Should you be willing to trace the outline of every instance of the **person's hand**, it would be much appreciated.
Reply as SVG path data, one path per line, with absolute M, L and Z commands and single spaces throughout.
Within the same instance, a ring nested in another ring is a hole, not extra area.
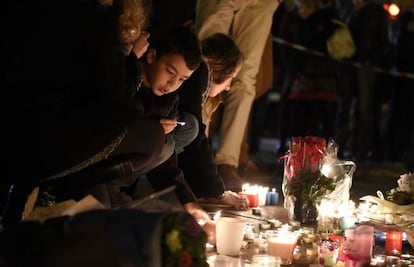
M 148 48 L 149 44 L 148 39 L 150 37 L 150 33 L 146 32 L 141 32 L 141 33 L 137 39 L 133 42 L 132 48 L 132 52 L 134 52 L 137 58 L 141 58 Z
M 224 192 L 222 197 L 221 200 L 225 203 L 234 206 L 235 208 L 244 210 L 248 208 L 249 207 L 249 203 L 248 199 L 244 196 L 241 196 L 234 192 L 229 190 L 228 190 Z
M 174 129 L 177 125 L 177 120 L 173 119 L 171 119 L 161 118 L 160 121 L 161 126 L 164 128 L 164 133 L 167 134 L 173 131 Z
M 215 245 L 216 243 L 216 223 L 214 220 L 210 220 L 206 222 L 202 228 L 206 233 L 207 235 L 207 240 L 209 244 Z
M 207 212 L 202 209 L 201 207 L 196 204 L 192 202 L 184 204 L 184 208 L 198 223 L 206 233 L 207 234 L 207 238 L 209 243 L 214 245 L 216 241 L 215 239 L 216 233 L 216 226 L 215 222 L 211 219 Z

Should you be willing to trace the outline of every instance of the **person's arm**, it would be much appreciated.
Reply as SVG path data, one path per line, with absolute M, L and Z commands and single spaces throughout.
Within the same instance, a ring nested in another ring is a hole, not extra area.
M 183 85 L 180 89 L 179 99 L 179 107 L 180 111 L 189 113 L 195 116 L 199 124 L 199 131 L 195 139 L 189 145 L 185 147 L 183 152 L 178 155 L 178 164 L 185 176 L 187 182 L 197 198 L 213 198 L 221 196 L 225 190 L 223 182 L 217 172 L 217 168 L 214 162 L 213 153 L 208 139 L 205 134 L 205 126 L 202 120 L 202 97 L 208 85 L 208 78 L 209 76 L 207 67 L 204 62 Z
M 180 168 L 177 167 L 177 158 L 175 152 L 171 157 L 161 164 L 153 169 L 148 173 L 146 175 L 154 190 L 159 191 L 175 185 L 176 187 L 175 192 L 178 199 L 180 203 L 184 205 L 189 202 L 196 202 L 196 199 L 190 188 L 184 179 L 184 176 Z
M 190 113 L 197 118 L 199 125 L 199 131 L 192 143 L 185 147 L 183 152 L 178 155 L 178 164 L 185 176 L 185 179 L 197 198 L 205 198 L 210 201 L 223 202 L 242 209 L 249 207 L 246 199 L 239 197 L 236 193 L 226 190 L 223 182 L 217 171 L 217 167 L 214 161 L 213 152 L 208 139 L 205 134 L 205 125 L 202 120 L 202 97 L 208 85 L 208 69 L 204 63 L 199 68 L 183 86 L 180 90 L 180 97 L 179 108 L 181 111 Z
M 215 224 L 206 211 L 203 210 L 198 204 L 193 194 L 184 179 L 183 174 L 180 169 L 176 165 L 176 154 L 174 153 L 168 160 L 152 170 L 147 175 L 148 179 L 156 192 L 171 186 L 176 185 L 175 193 L 178 199 L 186 211 L 193 216 L 207 234 L 209 242 L 213 244 L 215 243 Z
M 238 8 L 235 0 L 222 0 L 218 1 L 206 0 L 198 0 L 196 8 L 196 19 L 195 23 L 196 29 L 201 40 L 209 36 L 214 33 L 218 32 L 228 34 L 234 17 L 234 14 Z

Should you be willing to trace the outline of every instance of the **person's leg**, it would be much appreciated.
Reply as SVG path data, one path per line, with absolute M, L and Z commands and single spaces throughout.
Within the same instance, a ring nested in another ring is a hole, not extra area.
M 373 101 L 374 87 L 374 77 L 375 75 L 372 69 L 372 66 L 368 65 L 358 70 L 358 113 L 359 111 L 358 120 L 358 127 L 357 132 L 356 147 L 357 151 L 356 154 L 357 160 L 365 161 L 370 158 L 370 153 L 372 148 L 372 144 L 374 121 Z
M 130 175 L 125 176 L 106 184 L 105 190 L 110 200 L 110 206 L 114 207 L 122 205 L 127 202 L 132 200 L 131 196 L 125 192 L 121 191 L 121 187 L 131 187 L 132 193 L 134 193 L 135 183 L 141 176 L 149 172 L 161 164 L 169 158 L 174 152 L 175 144 L 174 137 L 170 134 L 165 136 L 165 143 L 161 152 L 156 160 L 154 160 L 138 172 L 135 172 Z M 99 196 L 105 196 L 105 192 L 103 192 L 101 187 L 99 187 Z M 98 190 L 96 187 L 92 190 Z
M 245 174 L 245 176 L 264 176 L 265 174 L 261 173 L 255 163 L 250 160 L 249 154 L 254 146 L 254 145 L 248 143 L 248 139 L 252 140 L 253 144 L 257 144 L 254 141 L 258 142 L 260 140 L 255 140 L 257 136 L 254 134 L 259 132 L 261 130 L 255 130 L 254 125 L 259 125 L 256 122 L 256 112 L 252 112 L 251 111 L 250 119 L 244 133 L 243 140 L 241 146 L 239 160 L 239 173 Z M 273 48 L 271 34 L 269 34 L 263 53 L 258 73 L 256 77 L 256 93 L 253 105 L 253 111 L 255 110 L 256 103 L 259 103 L 258 99 L 262 97 L 272 86 L 273 78 L 273 67 L 272 54 Z
M 182 152 L 186 146 L 190 144 L 196 137 L 198 133 L 199 129 L 199 127 L 198 122 L 195 116 L 189 113 L 184 112 L 180 117 L 179 120 L 185 122 L 185 125 L 180 126 L 180 125 L 175 128 L 173 132 L 173 135 L 175 143 L 175 152 L 178 154 Z
M 252 103 L 256 93 L 256 77 L 260 65 L 260 61 L 271 26 L 273 13 L 277 6 L 278 0 L 253 0 L 242 3 L 240 9 L 236 12 L 231 31 L 231 36 L 234 40 L 242 52 L 245 58 L 244 64 L 242 69 L 232 85 L 231 90 L 224 96 L 224 112 L 220 135 L 220 142 L 216 156 L 216 163 L 219 165 L 229 165 L 237 168 L 239 162 L 240 148 L 243 137 L 243 133 L 246 127 Z

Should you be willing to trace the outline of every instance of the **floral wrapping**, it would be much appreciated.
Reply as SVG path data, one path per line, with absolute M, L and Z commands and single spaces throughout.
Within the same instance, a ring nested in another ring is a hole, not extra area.
M 319 137 L 309 136 L 304 137 L 293 137 L 291 141 L 290 149 L 284 157 L 284 174 L 283 178 L 282 189 L 284 196 L 284 206 L 288 209 L 290 218 L 305 223 L 311 224 L 316 222 L 318 214 L 317 207 L 320 203 L 322 199 L 341 203 L 348 200 L 351 183 L 350 179 L 345 179 L 345 174 L 349 174 L 349 170 L 343 166 L 349 165 L 349 162 L 339 161 L 336 156 L 338 150 L 336 144 L 330 141 L 328 148 L 325 139 Z M 354 169 L 352 168 L 351 176 Z

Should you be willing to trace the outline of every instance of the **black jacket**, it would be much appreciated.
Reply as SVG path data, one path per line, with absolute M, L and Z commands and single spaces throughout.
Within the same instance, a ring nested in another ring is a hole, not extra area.
M 1 20 L 2 27 L 1 32 L 2 40 L 0 49 L 2 65 L 2 88 L 6 93 L 3 99 L 5 111 L 0 113 L 6 116 L 3 121 L 6 130 L 5 144 L 2 152 L 6 157 L 3 172 L 4 181 L 8 179 L 14 181 L 36 181 L 66 170 L 86 161 L 103 150 L 125 131 L 134 118 L 142 116 L 142 111 L 136 107 L 133 97 L 138 86 L 139 74 L 136 68 L 137 59 L 132 54 L 128 59 L 123 53 L 123 47 L 119 39 L 118 11 L 116 7 L 102 7 L 94 1 L 70 0 L 55 1 L 24 0 L 20 1 L 8 1 Z M 153 120 L 152 125 L 160 131 L 159 121 Z
M 213 153 L 208 139 L 205 134 L 205 126 L 202 121 L 202 97 L 207 89 L 209 75 L 207 66 L 203 63 L 183 85 L 180 91 L 180 98 L 179 107 L 180 111 L 191 113 L 196 117 L 199 123 L 199 133 L 193 142 L 189 145 L 185 147 L 183 152 L 178 155 L 178 162 L 179 166 L 183 171 L 187 182 L 190 186 L 194 193 L 198 198 L 205 197 L 219 197 L 225 190 L 223 182 L 217 171 L 217 167 L 214 161 Z
M 196 201 L 193 194 L 185 181 L 183 172 L 178 166 L 176 153 L 174 152 L 172 156 L 164 162 L 153 169 L 148 173 L 146 175 L 154 190 L 159 191 L 167 188 L 171 186 L 176 185 L 175 191 L 178 199 L 183 204 Z M 144 110 L 144 114 L 158 119 L 163 118 L 178 118 L 179 114 L 178 107 L 179 97 L 177 92 L 175 92 L 161 96 L 157 96 L 152 92 L 151 88 L 145 87 L 141 87 L 136 96 L 138 100 L 138 103 L 142 103 Z

